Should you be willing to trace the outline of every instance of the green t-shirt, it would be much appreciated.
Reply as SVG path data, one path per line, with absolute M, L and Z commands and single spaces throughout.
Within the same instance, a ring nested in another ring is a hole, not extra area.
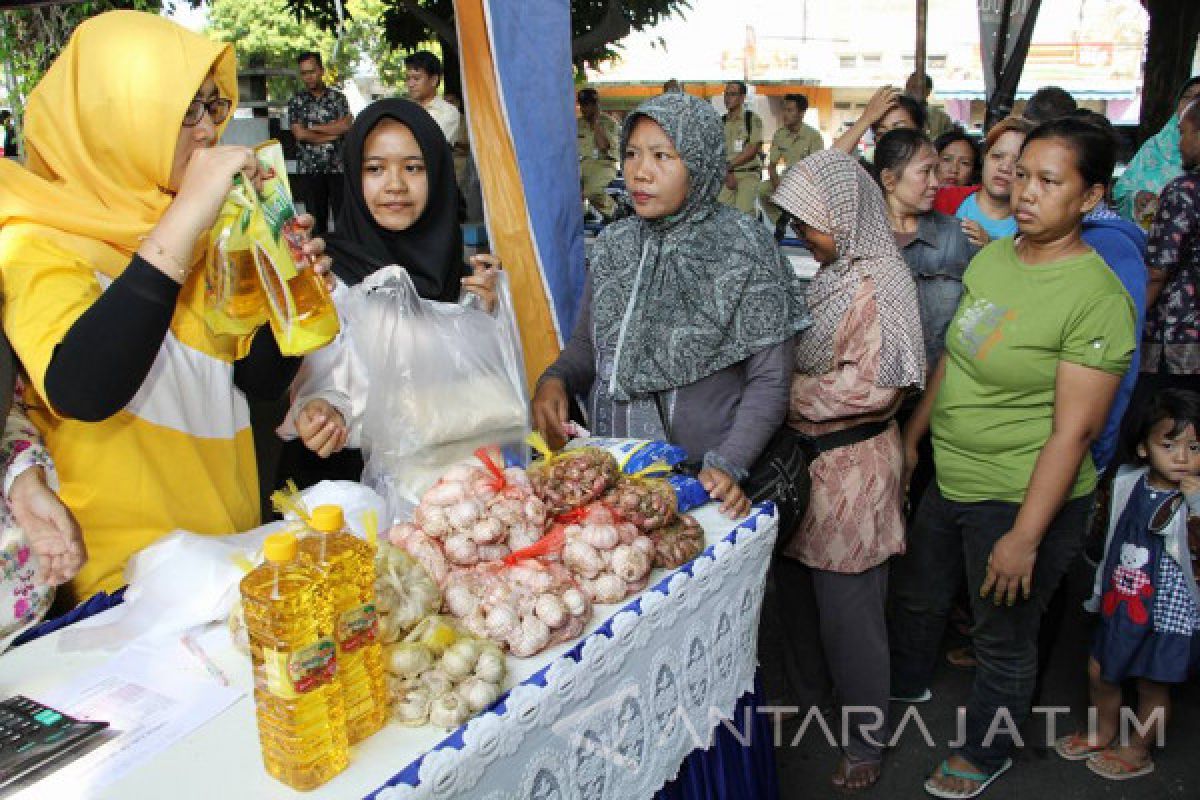
M 973 259 L 963 278 L 964 294 L 946 335 L 946 372 L 934 405 L 931 425 L 938 485 L 944 497 L 961 502 L 992 500 L 1022 503 L 1037 459 L 1052 430 L 1057 365 L 1061 360 L 1123 376 L 1129 365 L 1135 347 L 1133 302 L 1118 279 L 1095 251 L 1049 265 L 1027 266 L 1018 259 L 1012 237 L 992 242 Z M 1086 495 L 1095 487 L 1096 473 L 1090 455 L 1086 455 L 1070 497 Z

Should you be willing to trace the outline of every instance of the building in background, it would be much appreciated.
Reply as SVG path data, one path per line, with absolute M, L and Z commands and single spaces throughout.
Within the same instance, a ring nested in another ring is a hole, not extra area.
M 712 99 L 718 108 L 725 80 L 742 79 L 753 85 L 753 108 L 764 117 L 767 138 L 778 124 L 778 107 L 784 94 L 796 91 L 809 95 L 810 109 L 805 119 L 830 140 L 858 116 L 873 91 L 885 82 L 901 87 L 913 69 L 915 20 L 913 0 L 744 0 L 736 5 L 715 0 L 696 0 L 686 19 L 666 21 L 653 31 L 627 37 L 621 58 L 588 74 L 589 84 L 599 88 L 608 109 L 629 110 L 644 97 L 659 93 L 664 80 L 676 77 L 688 91 Z M 1018 105 L 1040 86 L 1054 84 L 1069 90 L 1083 106 L 1104 114 L 1116 123 L 1136 123 L 1140 102 L 1141 65 L 1148 20 L 1139 0 L 1058 0 L 1043 3 L 1018 94 Z M 929 0 L 927 70 L 934 82 L 932 101 L 966 129 L 981 128 L 985 105 L 977 4 L 966 0 Z

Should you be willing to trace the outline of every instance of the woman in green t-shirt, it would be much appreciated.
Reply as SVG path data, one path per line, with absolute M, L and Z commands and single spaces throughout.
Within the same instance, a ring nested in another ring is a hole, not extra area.
M 1082 217 L 1101 201 L 1115 161 L 1115 143 L 1108 132 L 1075 117 L 1040 125 L 1026 140 L 1018 162 L 1012 200 L 1020 235 L 991 243 L 974 258 L 963 278 L 964 296 L 947 332 L 946 348 L 923 399 L 905 430 L 906 470 L 911 474 L 920 437 L 931 430 L 937 479 L 922 498 L 909 535 L 908 552 L 893 569 L 896 600 L 891 630 L 892 694 L 910 702 L 924 701 L 954 592 L 965 567 L 975 623 L 972 633 L 979 666 L 966 712 L 964 745 L 934 771 L 924 786 L 934 797 L 974 797 L 1012 764 L 1013 735 L 1028 715 L 1036 677 L 1038 628 L 1047 603 L 1080 548 L 1096 482 L 1088 445 L 1102 431 L 1110 404 L 1135 348 L 1133 303 L 1118 279 L 1081 237 Z

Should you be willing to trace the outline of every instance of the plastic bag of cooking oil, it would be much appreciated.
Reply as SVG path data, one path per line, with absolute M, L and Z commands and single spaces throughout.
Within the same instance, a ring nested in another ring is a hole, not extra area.
M 233 189 L 226 198 L 212 230 L 206 255 L 205 274 L 205 321 L 214 333 L 240 335 L 250 334 L 267 321 L 267 307 L 255 260 L 253 239 L 249 233 L 251 219 L 255 213 L 255 202 L 252 191 L 240 175 L 235 179 Z

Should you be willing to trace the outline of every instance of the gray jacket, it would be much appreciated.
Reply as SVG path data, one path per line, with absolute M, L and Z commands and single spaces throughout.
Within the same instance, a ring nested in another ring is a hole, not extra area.
M 916 237 L 907 245 L 901 248 L 901 254 L 912 273 L 916 283 L 927 362 L 930 370 L 934 368 L 944 348 L 946 331 L 957 309 L 962 293 L 962 277 L 968 264 L 978 251 L 967 239 L 961 228 L 961 220 L 933 211 L 919 218 Z

